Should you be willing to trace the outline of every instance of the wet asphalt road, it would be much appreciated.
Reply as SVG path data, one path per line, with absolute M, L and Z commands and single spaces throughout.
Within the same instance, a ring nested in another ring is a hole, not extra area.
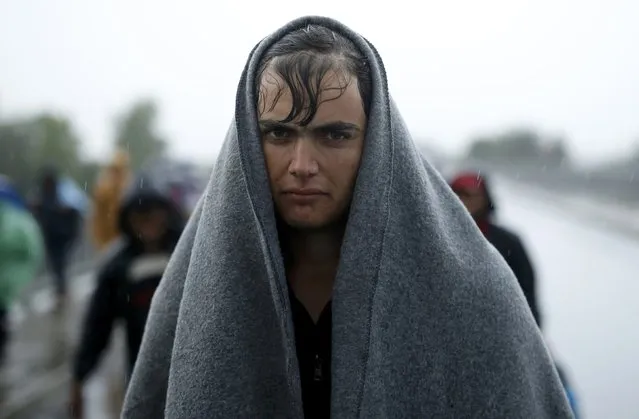
M 94 285 L 93 253 L 86 249 L 77 249 L 70 269 L 69 298 L 66 310 L 55 311 L 55 300 L 51 291 L 49 279 L 45 275 L 38 278 L 30 285 L 11 313 L 13 328 L 12 335 L 5 364 L 0 369 L 0 419 L 12 419 L 67 418 L 67 406 L 70 372 L 70 361 L 77 341 L 86 301 Z M 123 349 L 121 332 L 114 333 L 114 341 L 97 375 L 86 384 L 86 419 L 118 418 L 118 403 L 123 391 L 122 359 Z

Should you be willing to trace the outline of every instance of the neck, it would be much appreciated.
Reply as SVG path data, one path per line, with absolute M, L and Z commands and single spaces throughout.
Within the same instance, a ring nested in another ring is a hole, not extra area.
M 144 242 L 143 244 L 143 248 L 145 253 L 158 253 L 162 251 L 162 243 L 159 241 L 150 241 L 148 242 Z
M 310 231 L 292 230 L 288 232 L 287 242 L 287 246 L 291 260 L 289 261 L 293 265 L 315 266 L 337 265 L 339 258 L 341 243 L 343 236 L 343 230 L 335 228 L 318 231 Z
M 287 279 L 296 297 L 305 307 L 313 319 L 317 321 L 323 309 L 332 297 L 332 292 L 338 265 L 343 234 L 343 226 L 339 228 L 334 228 L 318 231 L 288 230 L 283 242 L 286 251 Z

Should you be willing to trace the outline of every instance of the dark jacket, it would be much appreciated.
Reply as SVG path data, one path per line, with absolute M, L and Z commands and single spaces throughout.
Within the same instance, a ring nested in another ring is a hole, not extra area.
M 129 374 L 133 369 L 141 342 L 152 298 L 183 228 L 182 218 L 170 200 L 151 188 L 142 189 L 138 188 L 126 198 L 120 213 L 120 227 L 124 235 L 124 244 L 103 266 L 98 275 L 96 288 L 88 307 L 80 343 L 75 359 L 73 372 L 75 380 L 84 381 L 95 368 L 109 343 L 113 327 L 117 321 L 123 321 L 127 336 Z M 170 215 L 170 226 L 161 252 L 150 254 L 145 252 L 127 222 L 127 215 L 133 208 L 140 207 L 158 206 L 166 208 Z
M 53 169 L 49 169 L 44 172 L 40 188 L 39 196 L 34 206 L 34 214 L 40 225 L 47 248 L 62 247 L 67 247 L 75 241 L 79 235 L 81 226 L 81 215 L 78 210 L 66 205 L 61 201 L 59 191 L 59 184 L 60 180 L 57 172 Z
M 527 253 L 519 237 L 512 232 L 504 228 L 493 223 L 489 223 L 485 233 L 487 239 L 500 253 L 504 258 L 514 273 L 524 294 L 536 321 L 541 329 L 541 319 L 536 296 L 536 288 L 535 273 Z

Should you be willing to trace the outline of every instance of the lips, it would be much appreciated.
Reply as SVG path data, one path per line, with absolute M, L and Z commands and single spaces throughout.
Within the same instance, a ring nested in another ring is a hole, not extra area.
M 304 189 L 290 189 L 284 191 L 284 197 L 298 204 L 309 204 L 327 195 L 326 193 L 318 189 L 306 188 Z
M 301 189 L 289 189 L 284 191 L 285 194 L 294 195 L 304 196 L 325 195 L 326 193 L 319 189 L 309 188 L 305 188 Z

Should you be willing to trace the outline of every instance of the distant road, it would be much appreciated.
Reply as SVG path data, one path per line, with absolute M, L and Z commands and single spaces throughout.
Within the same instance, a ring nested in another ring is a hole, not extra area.
M 529 248 L 539 278 L 541 310 L 545 320 L 544 332 L 551 349 L 574 382 L 580 401 L 583 405 L 583 418 L 636 419 L 639 408 L 636 391 L 639 380 L 639 329 L 635 326 L 639 315 L 639 305 L 636 300 L 639 293 L 639 240 L 617 230 L 594 223 L 592 219 L 579 216 L 578 208 L 565 207 L 560 203 L 521 189 L 515 182 L 504 183 L 496 181 L 494 187 L 500 221 L 518 231 Z M 562 197 L 555 195 L 557 201 Z

